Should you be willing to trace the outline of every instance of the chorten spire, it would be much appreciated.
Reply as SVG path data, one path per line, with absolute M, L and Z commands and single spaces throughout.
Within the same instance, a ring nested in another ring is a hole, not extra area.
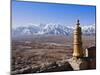
M 82 37 L 81 39 L 82 35 L 81 28 L 79 25 L 80 25 L 79 20 L 77 20 L 77 24 L 76 24 L 74 32 L 74 36 L 73 49 L 73 56 L 76 57 L 82 57 L 83 56 L 82 45 Z
M 80 22 L 79 18 L 77 21 L 77 25 L 80 25 L 79 20 Z

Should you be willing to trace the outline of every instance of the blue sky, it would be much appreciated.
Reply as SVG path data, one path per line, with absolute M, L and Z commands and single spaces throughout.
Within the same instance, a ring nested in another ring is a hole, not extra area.
M 88 6 L 80 5 L 64 4 L 58 4 L 44 3 L 28 2 L 13 1 L 12 4 L 12 27 L 16 27 L 21 25 L 25 26 L 26 25 L 33 24 L 37 24 L 37 25 L 41 23 L 44 24 L 52 23 L 56 24 L 69 25 L 75 25 L 77 19 L 80 19 L 81 24 L 84 25 L 91 25 L 95 24 L 95 16 L 96 12 L 94 11 L 96 11 L 95 6 Z

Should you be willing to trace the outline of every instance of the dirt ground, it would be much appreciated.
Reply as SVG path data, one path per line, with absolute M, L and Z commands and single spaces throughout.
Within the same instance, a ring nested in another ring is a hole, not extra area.
M 29 38 L 25 39 L 27 38 L 21 39 L 15 39 L 13 40 L 12 38 L 12 45 L 11 60 L 12 60 L 11 65 L 11 70 L 14 71 L 19 70 L 25 68 L 29 66 L 38 66 L 42 64 L 43 63 L 48 62 L 52 62 L 65 60 L 71 57 L 72 57 L 73 43 L 72 37 L 62 36 L 50 36 L 48 37 L 41 37 L 31 38 L 31 39 Z M 82 40 L 83 42 L 83 51 L 86 48 L 90 47 L 95 45 L 95 37 L 93 36 L 83 36 Z

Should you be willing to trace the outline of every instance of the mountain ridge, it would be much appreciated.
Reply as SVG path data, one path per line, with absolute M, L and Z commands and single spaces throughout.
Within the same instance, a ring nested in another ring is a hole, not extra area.
M 12 36 L 19 35 L 48 35 L 46 34 L 51 35 L 69 35 L 73 33 L 74 27 L 72 26 L 63 25 L 59 24 L 42 24 L 38 25 L 34 25 L 22 26 L 14 28 L 12 28 Z M 89 25 L 87 26 L 81 26 L 82 28 L 82 33 L 85 35 L 95 35 L 95 25 Z

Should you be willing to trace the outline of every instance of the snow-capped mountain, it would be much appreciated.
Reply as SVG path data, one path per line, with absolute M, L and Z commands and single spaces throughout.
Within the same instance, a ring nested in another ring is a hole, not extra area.
M 74 27 L 65 25 L 55 24 L 41 24 L 39 25 L 28 25 L 27 27 L 25 26 L 18 27 L 14 29 L 12 29 L 12 36 L 19 35 L 17 36 L 22 35 L 46 35 L 44 34 L 48 35 L 46 34 L 51 35 L 68 35 L 73 33 Z M 87 26 L 82 26 L 82 33 L 88 35 L 94 35 L 95 33 L 95 25 L 89 25 Z
M 40 34 L 44 34 L 57 35 L 67 35 L 72 32 L 72 28 L 58 24 L 48 24 L 46 25 L 45 25 L 41 31 L 39 31 Z
M 40 27 L 35 25 L 28 25 L 30 26 L 25 27 L 27 26 L 23 26 L 12 29 L 12 35 L 32 35 L 36 34 L 40 31 Z
M 96 32 L 95 27 L 95 25 L 92 25 L 88 26 L 83 26 L 82 29 L 82 33 L 86 35 L 95 35 L 95 30 Z

